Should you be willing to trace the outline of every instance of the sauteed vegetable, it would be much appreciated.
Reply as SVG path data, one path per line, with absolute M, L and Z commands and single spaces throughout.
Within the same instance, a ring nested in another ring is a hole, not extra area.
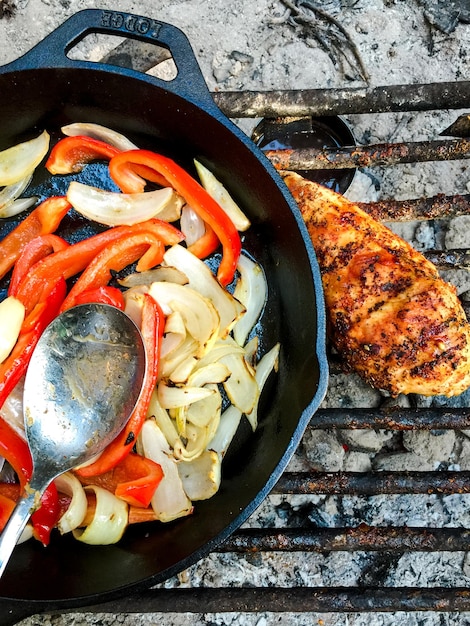
M 32 534 L 46 545 L 55 526 L 61 533 L 72 532 L 79 541 L 93 544 L 117 542 L 129 523 L 156 520 L 167 522 L 193 512 L 193 502 L 213 496 L 221 481 L 221 462 L 244 414 L 255 430 L 260 394 L 270 373 L 277 368 L 279 343 L 259 359 L 257 336 L 252 331 L 263 312 L 267 286 L 262 268 L 252 259 L 242 254 L 239 231 L 249 228 L 248 219 L 216 178 L 201 163 L 196 163 L 202 184 L 168 157 L 138 148 L 117 132 L 92 124 L 73 124 L 63 128 L 65 135 L 51 150 L 45 164 L 51 174 L 78 173 L 95 159 L 108 161 L 110 176 L 122 191 L 112 192 L 93 188 L 76 181 L 70 184 L 66 197 L 51 197 L 36 208 L 0 243 L 0 277 L 12 270 L 7 298 L 0 305 L 0 455 L 4 463 L 3 480 L 0 484 L 0 529 L 5 523 L 31 471 L 31 459 L 22 429 L 22 379 L 35 346 L 44 328 L 60 311 L 86 301 L 105 302 L 124 309 L 140 326 L 148 356 L 143 392 L 127 426 L 98 458 L 58 478 L 46 493 L 23 538 Z M 37 139 L 0 153 L 0 183 L 5 189 L 30 176 L 49 150 L 49 136 L 43 132 Z M 110 228 L 72 245 L 56 232 L 64 215 L 72 209 Z M 222 252 L 216 276 L 203 260 L 221 245 Z M 5 175 L 6 170 L 16 170 L 15 177 Z M 66 282 L 75 276 L 72 288 Z

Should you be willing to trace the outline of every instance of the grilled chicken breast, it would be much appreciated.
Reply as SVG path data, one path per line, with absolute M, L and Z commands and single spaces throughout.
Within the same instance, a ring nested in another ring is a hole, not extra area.
M 395 396 L 401 393 L 454 396 L 470 387 L 470 326 L 456 294 L 455 288 L 441 279 L 435 266 L 409 244 L 344 197 L 320 185 L 309 181 L 294 173 L 282 173 L 284 180 L 298 204 L 315 248 L 321 270 L 332 343 L 347 365 L 356 371 L 370 384 Z

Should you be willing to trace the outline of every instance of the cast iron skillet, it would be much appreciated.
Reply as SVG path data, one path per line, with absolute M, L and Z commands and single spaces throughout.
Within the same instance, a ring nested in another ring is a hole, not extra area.
M 325 321 L 321 282 L 315 256 L 299 211 L 271 164 L 246 136 L 222 114 L 214 104 L 186 36 L 176 27 L 147 18 L 118 12 L 91 9 L 77 13 L 23 57 L 0 69 L 0 150 L 47 129 L 56 138 L 61 125 L 74 121 L 94 121 L 125 133 L 139 145 L 162 151 L 191 170 L 193 157 L 200 159 L 223 181 L 254 223 L 242 242 L 244 249 L 263 265 L 269 281 L 269 298 L 260 328 L 261 350 L 269 348 L 279 339 L 282 344 L 279 370 L 262 397 L 259 428 L 255 434 L 243 423 L 224 462 L 222 486 L 215 498 L 197 504 L 193 516 L 165 525 L 157 523 L 129 528 L 120 544 L 107 547 L 87 547 L 68 537 L 55 536 L 47 550 L 34 540 L 18 546 L 0 583 L 0 624 L 53 608 L 92 605 L 162 581 L 205 556 L 243 523 L 272 489 L 298 444 L 306 426 L 324 396 L 327 382 L 327 366 L 324 349 Z M 95 31 L 149 41 L 170 49 L 179 72 L 170 83 L 128 69 L 68 59 L 66 53 L 86 35 Z M 42 198 L 52 194 L 64 193 L 70 177 L 49 178 L 41 167 L 31 190 Z M 72 241 L 94 231 L 73 213 L 65 219 L 59 233 Z M 102 176 L 105 166 L 88 167 L 84 178 L 94 183 L 110 185 Z M 7 233 L 15 224 L 14 220 L 0 223 L 0 237 Z

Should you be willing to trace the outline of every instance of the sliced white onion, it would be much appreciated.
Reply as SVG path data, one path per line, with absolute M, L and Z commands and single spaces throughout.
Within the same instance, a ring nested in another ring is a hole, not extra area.
M 194 160 L 197 172 L 203 186 L 206 190 L 218 203 L 233 222 L 238 231 L 246 231 L 250 225 L 250 221 L 241 209 L 233 199 L 227 190 L 217 178 L 204 166 L 196 160 Z
M 183 318 L 177 310 L 168 315 L 165 321 L 164 335 L 162 341 L 160 356 L 161 360 L 167 358 L 174 354 L 183 344 L 186 339 L 187 333 Z
M 187 380 L 188 372 L 194 366 L 196 357 L 200 349 L 199 343 L 188 335 L 179 347 L 164 358 L 160 360 L 159 367 L 159 380 L 168 379 L 172 381 L 174 376 L 176 382 Z M 182 373 L 182 368 L 186 373 Z
M 217 361 L 198 368 L 190 376 L 188 379 L 188 386 L 203 386 L 210 383 L 223 383 L 230 375 L 230 370 L 223 362 Z
M 177 283 L 182 285 L 188 283 L 188 278 L 179 270 L 173 267 L 165 266 L 158 266 L 158 267 L 145 271 L 132 273 L 121 279 L 118 279 L 118 283 L 123 287 L 128 288 L 145 285 L 149 285 L 154 282 L 163 281 Z
M 213 437 L 220 423 L 220 409 L 221 403 L 219 403 L 215 413 L 209 423 L 207 427 L 199 427 L 192 423 L 188 422 L 185 425 L 185 444 L 180 440 L 176 442 L 174 449 L 174 455 L 176 459 L 185 462 L 193 461 L 201 455 L 207 447 L 208 443 Z
M 259 345 L 259 339 L 256 335 L 251 339 L 244 345 L 244 350 L 245 358 L 250 365 L 254 365 Z
M 92 545 L 108 545 L 118 542 L 121 538 L 128 524 L 128 505 L 123 501 L 110 492 L 103 488 L 95 485 L 90 485 L 85 487 L 85 491 L 94 491 L 96 498 L 96 509 L 91 523 L 83 529 L 74 529 L 72 532 L 75 538 L 80 541 Z
M 24 376 L 9 394 L 1 408 L 1 417 L 25 440 L 25 432 L 23 406 Z
M 0 303 L 0 363 L 3 363 L 9 355 L 16 343 L 25 317 L 25 307 L 20 300 L 10 295 Z
M 244 345 L 249 334 L 255 324 L 258 320 L 265 304 L 267 295 L 267 283 L 265 275 L 261 266 L 244 255 L 240 255 L 237 268 L 240 275 L 235 287 L 234 296 L 246 307 L 246 313 L 236 324 L 233 330 L 233 335 L 235 339 L 240 345 Z
M 203 399 L 213 394 L 213 390 L 207 388 L 183 386 L 170 386 L 165 381 L 161 381 L 158 385 L 158 400 L 162 407 L 166 409 L 176 409 L 180 407 L 185 406 Z
M 98 124 L 77 122 L 66 125 L 61 128 L 62 134 L 69 136 L 88 136 L 105 142 L 123 151 L 139 148 L 125 136 L 122 134 L 107 127 Z
M 280 347 L 278 342 L 271 350 L 262 357 L 256 367 L 255 378 L 259 388 L 259 393 L 252 410 L 246 416 L 254 432 L 256 430 L 258 422 L 258 409 L 259 399 L 264 386 L 269 376 L 272 371 L 277 371 L 278 367 Z
M 212 497 L 218 490 L 220 486 L 221 476 L 221 461 L 219 455 L 215 452 L 211 450 L 205 450 L 196 460 L 189 462 L 183 462 L 178 464 L 178 469 L 183 485 L 185 492 L 192 501 L 204 500 Z
M 133 225 L 155 217 L 163 220 L 172 222 L 179 218 L 183 200 L 172 188 L 168 187 L 148 192 L 128 194 L 103 190 L 73 180 L 69 186 L 67 193 L 67 199 L 77 212 L 89 219 L 109 226 L 122 225 Z
M 214 435 L 219 423 L 222 403 L 221 395 L 216 384 L 207 384 L 208 388 L 213 389 L 214 394 L 204 399 L 194 403 L 184 408 L 186 424 L 188 422 L 199 428 L 204 428 L 208 429 L 207 436 L 207 442 Z
M 194 354 L 192 354 L 184 359 L 173 369 L 169 378 L 170 382 L 176 384 L 187 384 L 189 378 L 194 369 L 197 364 L 198 360 Z
M 165 409 L 163 409 L 158 401 L 158 396 L 156 388 L 152 393 L 147 416 L 147 417 L 153 419 L 162 432 L 169 446 L 173 448 L 179 437 L 178 433 L 175 427 L 174 422 L 170 417 Z
M 245 353 L 244 349 L 240 346 L 229 336 L 228 336 L 223 339 L 218 339 L 210 351 L 199 360 L 196 369 L 202 368 L 209 364 L 217 361 L 230 354 L 235 354 L 244 355 Z
M 165 264 L 176 268 L 186 275 L 189 281 L 188 286 L 212 301 L 220 317 L 220 328 L 219 332 L 220 336 L 226 336 L 235 323 L 244 314 L 244 307 L 235 297 L 222 287 L 213 274 L 209 267 L 201 260 L 184 247 L 180 245 L 174 245 L 167 250 L 164 255 L 164 262 Z
M 11 205 L 15 202 L 28 186 L 32 178 L 32 174 L 31 172 L 14 184 L 5 186 L 0 192 L 0 217 L 9 217 L 12 215 L 8 212 L 11 210 Z
M 229 378 L 223 383 L 226 392 L 232 404 L 236 406 L 244 413 L 248 413 L 252 411 L 259 396 L 259 388 L 255 378 L 254 373 L 246 361 L 244 355 L 231 354 L 221 358 L 221 360 L 228 368 L 231 374 Z
M 31 174 L 34 170 L 41 162 L 46 155 L 49 149 L 50 137 L 47 131 L 43 131 L 39 136 L 31 140 L 24 142 L 18 144 L 0 152 L 0 186 L 6 186 L 13 185 Z
M 180 221 L 180 227 L 181 231 L 185 236 L 185 241 L 189 247 L 205 234 L 205 224 L 201 217 L 195 212 L 193 208 L 186 204 L 182 207 Z
M 213 303 L 208 299 L 195 290 L 186 285 L 179 285 L 174 283 L 156 282 L 150 286 L 150 293 L 162 308 L 164 314 L 168 315 L 171 311 L 177 311 L 181 314 L 188 332 L 199 344 L 198 356 L 203 356 L 210 348 L 217 338 L 220 325 L 220 317 Z
M 157 518 L 164 523 L 191 514 L 193 510 L 192 503 L 184 491 L 182 482 L 178 472 L 177 464 L 166 439 L 154 420 L 150 419 L 144 422 L 139 438 L 144 456 L 160 464 L 164 475 L 151 500 L 151 505 Z
M 138 287 L 133 287 L 124 293 L 124 311 L 134 322 L 139 329 L 141 327 L 142 313 L 145 298 L 144 296 L 148 289 L 143 286 Z
M 222 413 L 217 431 L 208 444 L 208 449 L 212 450 L 218 454 L 221 459 L 225 456 L 226 452 L 238 429 L 242 416 L 242 412 L 235 406 L 231 405 Z
M 71 472 L 66 472 L 55 479 L 54 483 L 59 491 L 71 497 L 71 501 L 67 509 L 58 522 L 57 526 L 61 534 L 65 534 L 77 528 L 82 524 L 87 512 L 87 498 L 83 487 L 77 477 Z
M 0 211 L 0 218 L 10 218 L 20 214 L 28 209 L 34 205 L 37 201 L 37 197 L 30 197 L 28 198 L 19 198 L 4 206 Z

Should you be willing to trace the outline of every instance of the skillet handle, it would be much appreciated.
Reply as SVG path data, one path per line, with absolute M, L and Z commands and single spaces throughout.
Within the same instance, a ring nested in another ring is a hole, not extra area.
M 99 68 L 112 72 L 129 75 L 134 75 L 138 78 L 155 84 L 177 95 L 203 103 L 205 107 L 212 107 L 217 109 L 203 76 L 188 38 L 180 29 L 170 24 L 142 16 L 119 11 L 95 9 L 85 9 L 74 14 L 41 41 L 27 53 L 15 61 L 0 67 L 0 73 L 26 69 L 36 69 L 42 67 L 62 68 L 67 67 L 79 67 L 88 69 Z M 67 56 L 68 52 L 86 36 L 93 33 L 109 34 L 154 44 L 167 49 L 171 53 L 177 69 L 177 75 L 174 79 L 167 81 L 130 69 L 107 64 L 71 59 Z

